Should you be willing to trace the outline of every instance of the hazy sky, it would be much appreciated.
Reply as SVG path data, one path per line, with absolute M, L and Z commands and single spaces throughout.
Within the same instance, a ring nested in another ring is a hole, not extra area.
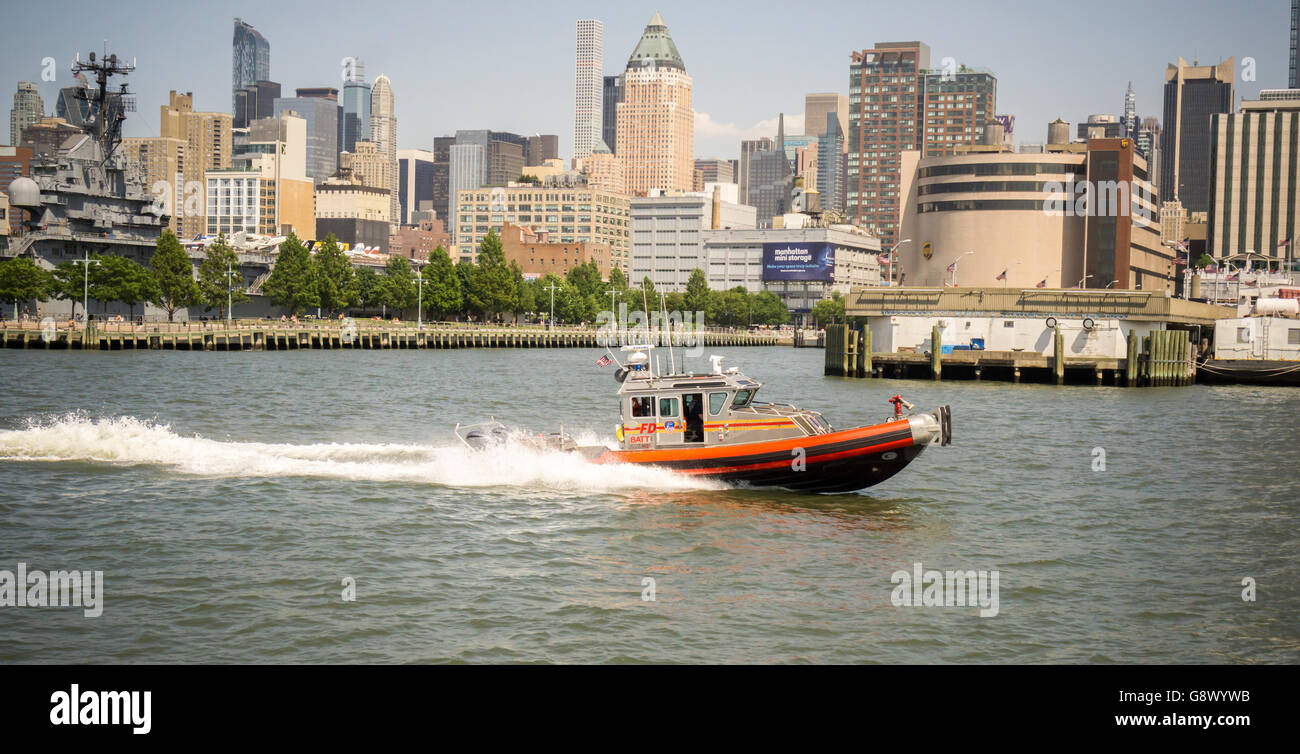
M 604 22 L 605 73 L 620 72 L 654 10 L 661 12 L 693 79 L 697 156 L 736 157 L 741 139 L 774 134 L 777 112 L 787 113 L 787 133 L 800 133 L 805 92 L 847 92 L 849 53 L 881 41 L 919 40 L 931 45 L 933 65 L 949 55 L 964 64 L 991 69 L 998 78 L 998 112 L 1015 114 L 1017 141 L 1043 142 L 1048 121 L 1060 116 L 1073 124 L 1093 113 L 1121 114 L 1126 85 L 1133 80 L 1139 114 L 1160 116 L 1164 66 L 1180 56 L 1206 64 L 1234 55 L 1238 61 L 1238 99 L 1254 97 L 1259 89 L 1286 87 L 1290 0 L 1098 0 L 1064 3 L 1047 0 L 992 2 L 821 0 L 803 3 L 657 0 L 653 3 L 599 2 L 409 2 L 402 0 L 219 3 L 118 1 L 98 4 L 49 0 L 6 6 L 0 48 L 0 77 L 6 112 L 17 80 L 37 80 L 50 113 L 59 87 L 69 82 L 68 64 L 76 53 L 104 47 L 139 64 L 129 79 L 140 109 L 126 124 L 127 136 L 157 135 L 159 110 L 170 89 L 194 92 L 196 110 L 230 110 L 232 20 L 241 16 L 271 42 L 271 76 L 291 95 L 294 87 L 340 86 L 340 59 L 351 54 L 364 59 L 368 80 L 387 73 L 396 97 L 399 148 L 431 148 L 433 138 L 462 128 L 560 134 L 561 156 L 571 156 L 575 19 L 598 18 Z M 58 82 L 40 82 L 41 60 L 56 58 Z M 1253 57 L 1257 81 L 1241 81 L 1241 61 Z

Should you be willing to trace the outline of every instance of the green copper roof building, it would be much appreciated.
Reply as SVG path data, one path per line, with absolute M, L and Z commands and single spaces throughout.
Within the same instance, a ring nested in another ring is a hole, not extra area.
M 627 67 L 631 69 L 644 67 L 673 68 L 685 71 L 684 64 L 660 14 L 655 12 L 630 58 Z

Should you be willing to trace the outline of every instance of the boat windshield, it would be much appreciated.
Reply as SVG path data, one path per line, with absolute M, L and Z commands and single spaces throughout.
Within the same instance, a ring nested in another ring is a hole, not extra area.
M 738 390 L 735 394 L 732 404 L 732 408 L 740 408 L 746 406 L 751 402 L 754 392 L 753 390 Z

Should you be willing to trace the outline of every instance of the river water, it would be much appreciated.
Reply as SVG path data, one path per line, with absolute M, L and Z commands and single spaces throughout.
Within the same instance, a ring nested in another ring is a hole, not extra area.
M 1300 428 L 1300 390 L 1247 387 L 1137 389 L 823 378 L 820 349 L 734 348 L 726 362 L 767 383 L 760 397 L 822 410 L 837 428 L 882 420 L 896 392 L 923 408 L 952 405 L 954 444 L 927 450 L 897 477 L 861 493 L 823 496 L 730 488 L 651 469 L 628 470 L 515 447 L 477 454 L 457 447 L 451 427 L 493 416 L 532 427 L 612 440 L 615 382 L 592 350 L 328 351 L 253 353 L 0 351 L 0 569 L 103 571 L 102 615 L 87 618 L 80 607 L 0 607 L 0 662 L 283 662 L 1272 663 L 1300 661 Z M 983 617 L 978 606 L 895 606 L 895 572 L 927 569 L 997 572 L 997 614 Z M 1243 579 L 1254 580 L 1254 600 L 1243 599 Z

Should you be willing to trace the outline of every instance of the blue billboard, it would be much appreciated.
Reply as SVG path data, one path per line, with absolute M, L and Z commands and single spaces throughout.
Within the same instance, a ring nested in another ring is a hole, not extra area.
M 834 244 L 826 242 L 796 242 L 794 243 L 763 243 L 763 260 L 762 281 L 767 282 L 793 281 L 802 282 L 832 282 L 835 264 Z

